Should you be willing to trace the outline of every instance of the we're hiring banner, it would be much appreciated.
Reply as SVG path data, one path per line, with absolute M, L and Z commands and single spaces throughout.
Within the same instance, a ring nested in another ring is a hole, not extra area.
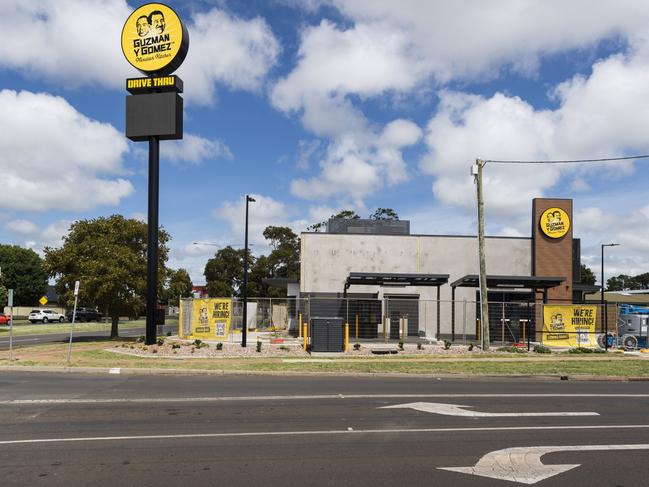
M 547 346 L 566 347 L 595 347 L 597 343 L 595 332 L 595 327 L 597 311 L 597 305 L 544 305 L 543 312 L 543 344 Z

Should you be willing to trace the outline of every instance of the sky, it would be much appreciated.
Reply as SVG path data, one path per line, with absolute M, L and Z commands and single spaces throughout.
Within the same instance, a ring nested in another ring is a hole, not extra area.
M 649 153 L 649 2 L 638 0 L 522 0 L 212 0 L 166 2 L 183 18 L 191 38 L 187 58 L 176 74 L 184 80 L 184 140 L 160 142 L 160 223 L 172 236 L 169 266 L 188 269 L 194 283 L 204 283 L 204 264 L 220 246 L 244 243 L 244 197 L 250 193 L 257 201 L 250 206 L 250 236 L 254 253 L 268 252 L 262 233 L 266 225 L 286 225 L 298 232 L 340 210 L 352 209 L 365 218 L 378 207 L 389 207 L 411 222 L 411 233 L 475 234 L 475 187 L 469 170 L 476 158 L 534 160 L 615 157 Z M 73 221 L 117 214 L 147 220 L 147 144 L 131 142 L 124 137 L 125 78 L 140 76 L 121 53 L 120 36 L 125 19 L 144 2 L 117 0 L 0 0 L 0 29 L 5 40 L 0 47 L 0 241 L 36 249 L 60 245 Z M 573 235 L 582 239 L 582 260 L 599 275 L 600 244 L 614 242 L 621 245 L 606 250 L 606 275 L 649 272 L 649 161 L 567 165 L 486 165 L 484 192 L 488 235 L 530 236 L 533 197 L 574 198 Z

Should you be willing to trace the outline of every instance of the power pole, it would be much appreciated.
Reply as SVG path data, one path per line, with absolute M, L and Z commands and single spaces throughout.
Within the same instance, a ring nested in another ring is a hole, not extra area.
M 487 279 L 485 249 L 484 222 L 484 204 L 482 186 L 482 172 L 485 161 L 476 158 L 476 163 L 471 172 L 475 177 L 477 195 L 478 242 L 479 266 L 479 274 L 481 314 L 480 322 L 482 346 L 483 350 L 489 350 L 490 339 L 489 334 L 488 294 L 487 289 Z

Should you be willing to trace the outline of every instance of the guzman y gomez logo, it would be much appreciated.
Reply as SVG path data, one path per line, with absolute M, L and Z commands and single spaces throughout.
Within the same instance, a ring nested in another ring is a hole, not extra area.
M 554 207 L 555 208 L 550 208 L 544 211 L 539 222 L 541 229 L 545 235 L 551 238 L 560 238 L 568 233 L 570 226 L 570 221 L 567 213 L 562 209 Z
M 161 3 L 150 3 L 138 8 L 129 16 L 122 30 L 122 50 L 129 63 L 145 74 L 170 74 L 181 64 L 187 53 L 189 41 L 187 30 L 178 16 L 172 9 Z

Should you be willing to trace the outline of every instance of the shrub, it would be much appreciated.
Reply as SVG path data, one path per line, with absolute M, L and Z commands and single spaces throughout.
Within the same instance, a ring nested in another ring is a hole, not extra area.
M 158 352 L 158 350 L 157 349 L 153 349 L 152 352 L 153 354 L 157 354 Z
M 289 347 L 285 345 L 282 345 L 278 347 L 280 351 L 281 350 L 286 351 L 290 351 L 290 347 Z
M 423 343 L 417 343 L 417 348 L 418 350 L 422 350 L 424 348 L 422 344 Z
M 175 350 L 176 349 L 177 349 L 181 348 L 181 345 L 177 343 L 173 343 L 171 347 L 171 348 Z
M 209 346 L 208 344 L 199 339 L 195 339 L 192 345 L 196 348 L 199 349 L 204 348 L 208 348 Z
M 445 350 L 449 350 L 451 348 L 452 342 L 448 340 L 444 340 L 444 348 Z
M 163 346 L 165 341 L 164 337 L 159 337 L 157 340 L 157 345 L 159 346 Z
M 145 341 L 145 337 L 144 335 L 140 335 L 137 339 L 136 341 L 139 343 L 143 343 Z
M 577 348 L 572 348 L 568 350 L 568 353 L 573 354 L 583 354 L 594 353 L 594 350 L 589 348 L 581 347 L 575 347 Z
M 474 345 L 473 344 L 469 344 L 468 349 L 468 351 L 472 351 L 474 347 Z
M 404 343 L 403 341 L 399 341 L 398 343 L 398 347 L 400 350 L 404 350 Z
M 525 353 L 528 351 L 524 348 L 520 347 L 509 346 L 505 346 L 497 349 L 497 351 L 513 353 Z
M 257 352 L 261 352 L 262 346 L 262 342 L 258 340 L 256 343 L 256 350 Z
M 168 331 L 166 335 L 168 337 L 172 336 L 172 332 L 170 331 Z
M 355 351 L 356 350 L 360 350 L 361 346 L 361 344 L 359 343 L 354 343 L 353 347 Z
M 551 349 L 543 345 L 535 345 L 533 349 L 533 350 L 535 353 L 546 354 L 552 354 Z
M 222 350 L 223 346 L 223 343 L 219 342 L 216 345 L 216 349 L 218 350 Z

